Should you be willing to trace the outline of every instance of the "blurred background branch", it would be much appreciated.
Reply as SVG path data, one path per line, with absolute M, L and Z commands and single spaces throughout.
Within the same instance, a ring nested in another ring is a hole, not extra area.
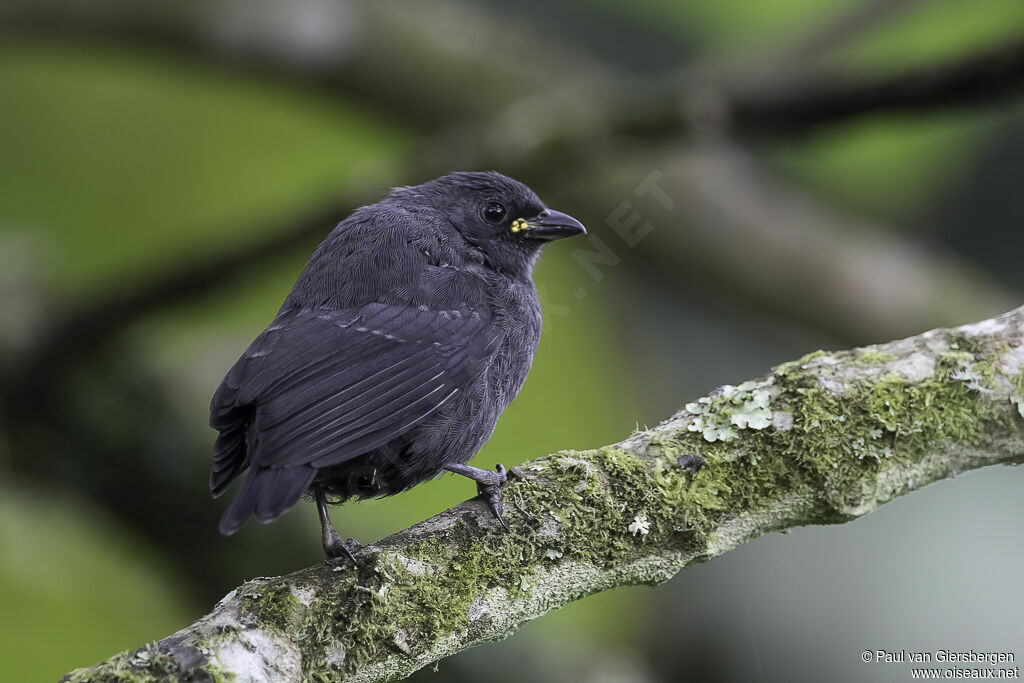
M 783 48 L 785 58 L 795 61 L 815 57 L 835 51 L 854 42 L 860 38 L 925 1 L 926 0 L 866 0 L 850 7 L 837 10 L 834 17 L 823 21 L 816 27 Z
M 444 114 L 421 111 L 393 99 L 395 83 L 378 77 L 400 61 L 410 82 L 433 83 L 451 47 L 425 30 L 415 41 L 393 40 L 400 10 L 362 8 L 361 41 L 393 47 L 395 52 L 347 53 L 345 58 L 300 61 L 261 43 L 208 35 L 202 25 L 172 24 L 159 14 L 134 16 L 89 9 L 84 16 L 69 15 L 44 7 L 20 7 L 4 24 L 8 35 L 60 37 L 180 50 L 193 59 L 201 55 L 214 64 L 251 70 L 254 62 L 266 68 L 256 73 L 324 88 L 437 131 L 406 168 L 409 179 L 427 178 L 453 168 L 507 167 L 523 175 L 542 176 L 566 154 L 585 162 L 617 135 L 638 135 L 667 141 L 688 130 L 715 137 L 727 134 L 801 132 L 881 110 L 982 106 L 1017 93 L 1024 85 L 1024 42 L 1013 42 L 994 50 L 892 76 L 854 80 L 826 73 L 748 78 L 743 86 L 695 77 L 678 98 L 676 85 L 646 82 L 641 90 L 606 75 L 593 79 L 601 69 L 579 56 L 572 63 L 592 67 L 557 82 L 593 81 L 581 88 L 506 102 L 492 125 L 452 127 L 452 121 L 471 116 L 480 93 L 475 89 L 412 100 L 432 106 L 443 99 Z M 826 322 L 827 331 L 858 342 L 854 329 L 871 338 L 891 337 L 894 321 L 919 318 L 928 323 L 950 323 L 964 318 L 956 307 L 937 317 L 919 295 L 901 305 L 899 288 L 876 284 L 877 272 L 893 272 L 855 257 L 843 268 L 837 263 L 850 251 L 841 245 L 844 233 L 856 232 L 861 254 L 901 260 L 909 250 L 928 273 L 919 288 L 931 293 L 935 274 L 945 270 L 944 279 L 964 283 L 964 296 L 989 302 L 994 311 L 1013 299 L 957 262 L 955 255 L 893 243 L 886 231 L 849 230 L 826 211 L 818 211 L 813 221 L 796 221 L 791 243 L 800 247 L 763 253 L 734 248 L 762 234 L 774 240 L 778 222 L 770 218 L 771 201 L 760 206 L 769 212 L 748 212 L 745 227 L 731 241 L 709 229 L 701 241 L 682 230 L 666 270 L 692 262 L 702 263 L 709 276 L 731 277 L 750 270 L 740 260 L 752 254 L 792 280 L 820 271 L 853 285 L 842 292 L 819 281 L 783 286 L 780 279 L 764 278 L 734 283 L 740 295 L 754 294 L 780 313 L 803 319 L 830 310 L 843 319 Z M 149 311 L 196 296 L 291 247 L 310 243 L 360 203 L 374 200 L 374 185 L 300 215 L 283 219 L 262 243 L 245 243 L 94 302 L 57 319 L 26 360 L 15 363 L 32 375 L 73 359 L 77 349 L 90 349 Z M 471 60 L 479 72 L 463 76 L 512 97 L 523 85 L 482 42 Z M 705 182 L 705 189 L 680 187 L 684 195 L 719 193 L 721 203 L 751 204 L 755 195 L 771 197 L 746 175 L 724 189 Z M 735 159 L 736 151 L 686 154 L 690 184 L 700 182 L 707 162 L 707 177 L 722 178 L 724 156 Z M 818 303 L 791 296 L 801 285 L 844 300 Z M 890 293 L 887 311 L 876 311 L 872 303 L 877 290 Z M 865 301 L 857 315 L 845 316 L 846 302 Z M 790 206 L 813 204 L 811 197 L 792 195 Z M 809 249 L 808 231 L 797 226 L 812 225 L 816 248 Z M 673 160 L 635 162 L 655 169 Z M 618 152 L 600 161 L 609 166 L 620 163 Z M 584 206 L 595 201 L 582 193 L 573 199 Z M 601 166 L 594 175 L 607 178 L 613 169 Z M 685 204 L 683 209 L 700 215 L 702 209 Z M 906 322 L 903 331 L 921 326 Z

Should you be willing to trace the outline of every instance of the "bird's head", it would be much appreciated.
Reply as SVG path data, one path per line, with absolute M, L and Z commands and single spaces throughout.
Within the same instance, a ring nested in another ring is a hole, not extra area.
M 522 183 L 496 172 L 456 172 L 414 187 L 398 189 L 398 196 L 411 195 L 422 205 L 435 210 L 451 223 L 467 241 L 482 251 L 495 266 L 512 273 L 529 274 L 542 246 L 550 241 L 587 233 L 584 226 L 569 215 L 547 208 L 532 190 Z

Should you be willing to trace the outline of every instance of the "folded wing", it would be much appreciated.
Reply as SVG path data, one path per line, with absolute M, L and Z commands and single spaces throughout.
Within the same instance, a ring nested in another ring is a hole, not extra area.
M 209 487 L 218 496 L 248 466 L 251 472 L 220 523 L 222 533 L 233 533 L 252 513 L 261 521 L 270 521 L 296 502 L 311 484 L 317 469 L 344 462 L 384 445 L 405 432 L 452 399 L 481 371 L 497 340 L 489 321 L 474 311 L 442 311 L 377 303 L 346 311 L 291 311 L 283 313 L 250 347 L 225 378 L 211 405 L 211 425 L 219 431 Z

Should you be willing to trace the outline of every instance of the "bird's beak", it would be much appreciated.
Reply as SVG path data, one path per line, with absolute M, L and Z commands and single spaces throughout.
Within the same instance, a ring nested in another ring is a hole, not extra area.
M 546 209 L 535 217 L 527 221 L 528 230 L 527 235 L 532 238 L 549 241 L 580 235 L 588 234 L 585 227 L 576 219 L 564 213 L 554 210 Z

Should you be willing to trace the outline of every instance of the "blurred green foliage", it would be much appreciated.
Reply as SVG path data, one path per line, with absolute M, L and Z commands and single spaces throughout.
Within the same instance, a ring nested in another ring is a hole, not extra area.
M 1006 113 L 988 115 L 946 114 L 928 116 L 872 118 L 819 132 L 799 141 L 772 145 L 769 155 L 779 169 L 812 192 L 849 211 L 889 221 L 894 225 L 907 221 L 973 161 L 979 144 L 999 129 Z
M 884 23 L 837 52 L 834 60 L 858 71 L 882 73 L 929 64 L 982 50 L 1019 37 L 1024 21 L 1024 5 L 1016 0 L 981 0 L 977 2 L 959 2 L 948 0 L 909 3 L 906 11 L 894 13 L 892 21 Z
M 771 159 L 799 184 L 844 208 L 886 220 L 906 220 L 970 162 L 979 142 L 997 131 L 1007 114 L 916 113 L 908 115 L 870 117 L 795 139 L 767 145 Z M 1019 36 L 1024 25 L 1024 5 L 1016 0 L 984 0 L 980 2 L 939 1 L 907 4 L 904 9 L 891 9 L 891 19 L 819 56 L 798 60 L 794 66 L 814 69 L 826 66 L 854 75 L 894 73 L 985 49 Z M 676 31 L 695 42 L 701 51 L 741 64 L 759 52 L 781 51 L 823 24 L 864 9 L 869 3 L 850 0 L 776 0 L 760 3 L 674 2 L 667 0 L 641 0 L 632 7 L 658 27 Z
M 706 53 L 729 53 L 739 50 L 741 58 L 752 52 L 785 46 L 811 31 L 834 14 L 857 6 L 859 0 L 773 0 L 769 2 L 706 2 L 699 0 L 684 2 L 669 0 L 639 0 L 631 4 L 632 10 L 658 27 L 668 26 L 696 43 Z M 601 0 L 606 3 L 622 6 L 617 0 Z
M 43 489 L 5 485 L 0 488 L 0 606 L 0 657 L 5 681 L 55 680 L 72 668 L 132 645 L 159 639 L 201 616 L 206 607 L 195 604 L 182 589 L 166 559 L 151 551 L 87 503 L 65 493 L 57 495 Z
M 0 46 L 0 145 L 4 151 L 0 167 L 0 220 L 6 228 L 30 230 L 45 242 L 48 256 L 47 284 L 61 292 L 89 290 L 121 278 L 143 274 L 152 266 L 173 267 L 175 258 L 224 247 L 271 227 L 272 220 L 337 193 L 347 180 L 368 172 L 378 174 L 410 141 L 403 129 L 342 101 L 220 73 L 154 54 L 32 43 Z
M 784 50 L 824 26 L 838 22 L 858 12 L 872 11 L 891 16 L 826 56 L 851 71 L 885 73 L 948 58 L 1018 36 L 1024 19 L 1024 6 L 1016 0 L 1002 0 L 909 2 L 892 0 L 891 7 L 880 9 L 874 0 L 776 0 L 754 3 L 657 0 L 636 0 L 629 9 L 659 27 L 669 27 L 695 43 L 703 52 L 742 59 L 760 51 Z M 622 6 L 617 0 L 601 0 L 603 4 Z
M 222 250 L 267 230 L 278 218 L 339 193 L 354 177 L 388 177 L 398 156 L 416 141 L 403 125 L 345 101 L 175 60 L 158 52 L 72 47 L 54 41 L 0 44 L 0 236 L 27 236 L 41 255 L 30 284 L 42 288 L 59 304 L 131 285 L 154 271 L 168 271 L 191 256 Z M 55 492 L 4 485 L 0 492 L 0 659 L 8 680 L 51 679 L 65 671 L 172 632 L 209 607 L 192 601 L 175 570 L 175 561 L 83 501 Z M 544 337 L 524 392 L 504 415 L 493 438 L 473 464 L 511 464 L 555 449 L 597 446 L 625 437 L 635 425 L 663 418 L 643 394 L 643 384 L 660 378 L 640 378 L 615 312 L 631 302 L 609 279 L 595 284 L 569 257 L 570 248 L 555 246 L 537 270 L 546 316 Z M 950 115 L 925 119 L 870 119 L 764 148 L 770 158 L 798 183 L 851 210 L 885 218 L 910 217 L 970 162 L 978 145 L 1001 126 L 1001 116 Z M 188 306 L 161 312 L 136 324 L 126 336 L 135 358 L 145 358 L 180 408 L 179 419 L 212 444 L 206 425 L 207 401 L 227 368 L 273 316 L 309 253 L 304 249 L 289 253 Z M 1024 4 L 1013 0 L 919 3 L 883 29 L 855 41 L 828 59 L 849 72 L 873 73 L 911 66 L 987 45 L 1012 35 L 1024 22 Z M 857 7 L 854 1 L 775 0 L 767 3 L 643 0 L 629 4 L 600 0 L 688 38 L 706 54 L 744 57 L 786 46 L 837 13 Z M 600 595 L 545 617 L 525 630 L 550 651 L 569 640 L 597 648 L 627 648 L 642 637 L 647 592 L 633 590 Z M 365 542 L 393 532 L 472 495 L 470 483 L 448 475 L 393 499 L 344 506 L 333 514 L 339 530 Z M 312 508 L 302 504 L 281 521 L 306 537 L 315 558 L 318 532 Z M 197 481 L 191 505 L 224 506 L 208 499 L 204 481 Z M 263 528 L 252 524 L 240 536 L 258 536 Z M 680 401 L 693 394 L 693 387 L 678 387 Z M 205 460 L 209 453 L 197 451 L 180 457 Z M 236 539 L 224 539 L 224 554 L 229 555 Z

